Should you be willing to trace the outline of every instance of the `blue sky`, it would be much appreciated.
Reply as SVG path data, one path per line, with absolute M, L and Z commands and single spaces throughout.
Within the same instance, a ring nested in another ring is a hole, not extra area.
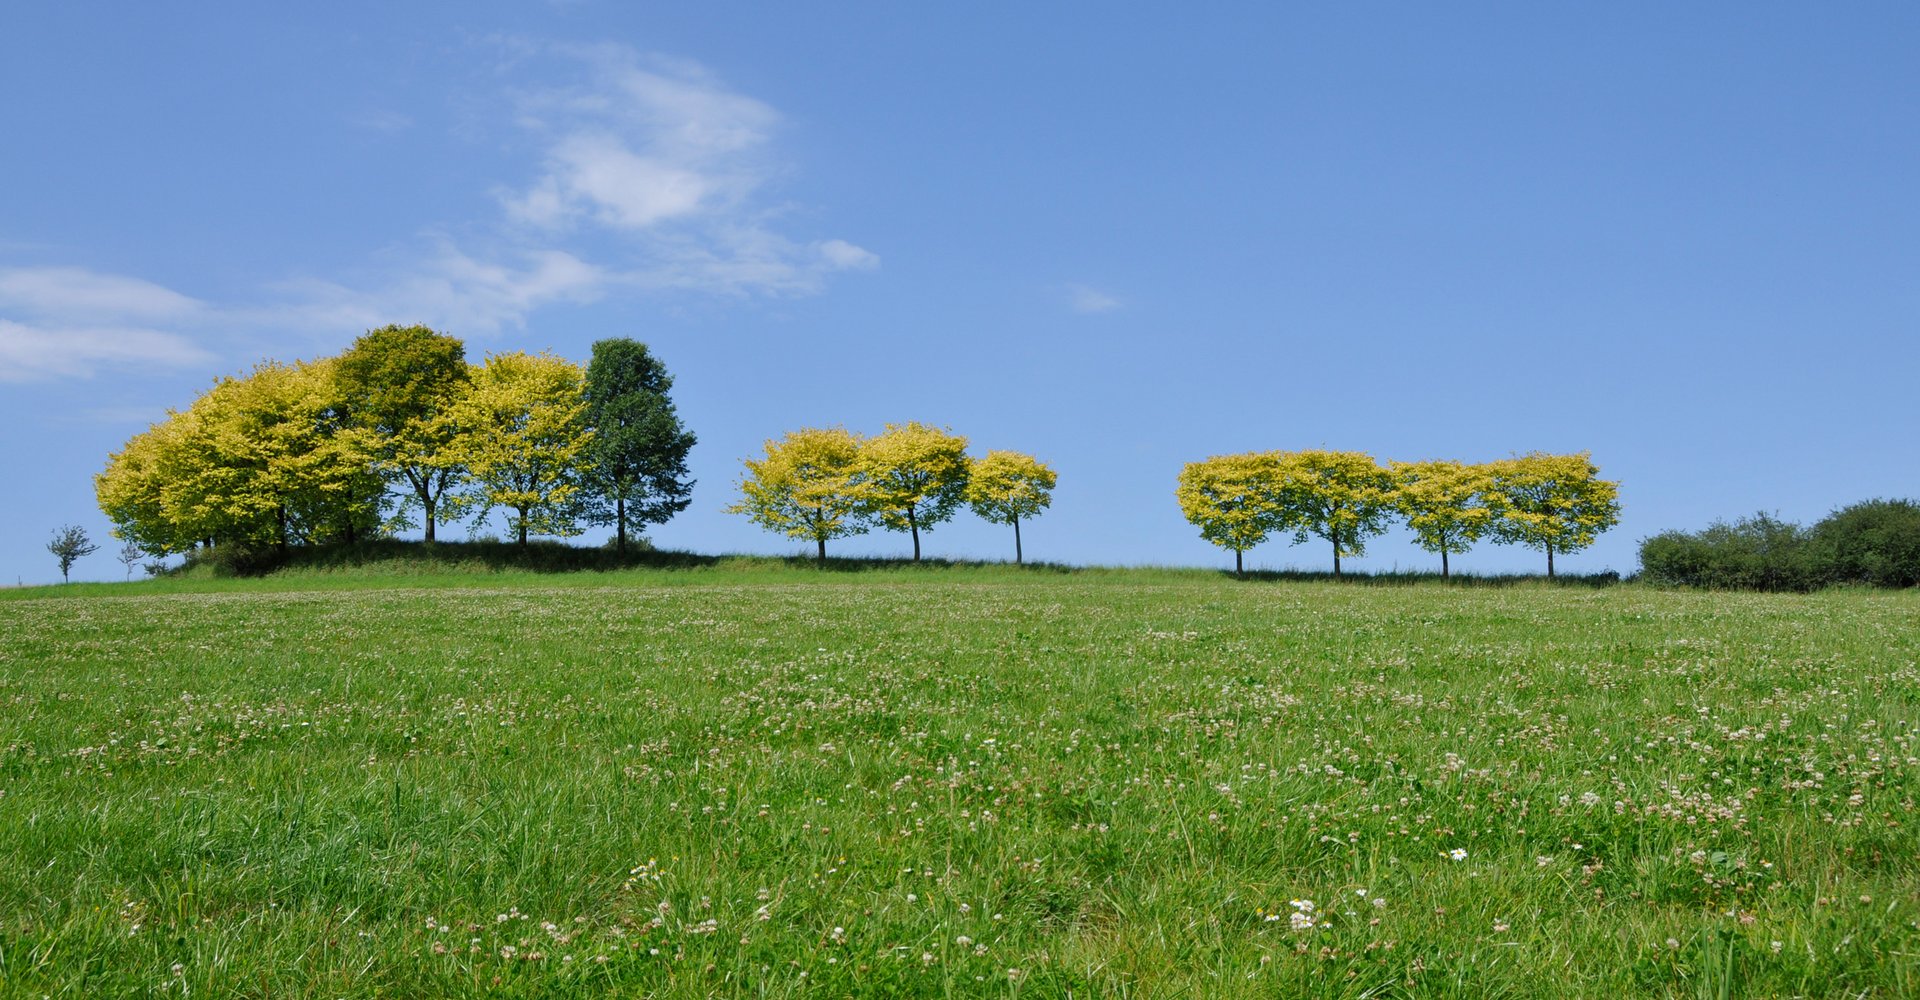
M 675 373 L 681 413 L 698 435 L 694 507 L 652 535 L 667 548 L 785 553 L 804 549 L 727 513 L 743 458 L 788 428 L 920 420 L 1050 460 L 1062 475 L 1054 510 L 1024 532 L 1029 557 L 1081 563 L 1231 565 L 1180 518 L 1172 487 L 1182 462 L 1237 450 L 1330 447 L 1406 459 L 1585 450 L 1623 487 L 1623 523 L 1564 570 L 1633 569 L 1638 538 L 1765 508 L 1807 522 L 1857 498 L 1920 495 L 1920 348 L 1920 8 L 1911 4 L 1789 5 L 1209 5 L 1155 15 L 1104 4 L 868 5 L 582 3 L 342 4 L 291 14 L 272 5 L 13 4 L 0 17 L 0 444 L 11 473 L 0 581 L 57 580 L 45 540 L 67 521 L 105 536 L 90 478 L 125 440 L 223 375 L 259 361 L 335 354 L 373 325 L 421 321 L 465 338 L 470 352 L 549 349 L 581 361 L 601 336 L 644 339 Z M 1004 558 L 1011 539 L 965 515 L 926 540 L 932 555 Z M 1397 534 L 1377 539 L 1355 569 L 1426 567 L 1434 560 Z M 1249 555 L 1252 566 L 1324 568 L 1322 545 L 1271 542 Z M 1454 562 L 1467 571 L 1536 569 L 1538 553 L 1486 545 Z M 838 543 L 840 553 L 908 553 L 904 534 Z M 75 578 L 114 579 L 123 572 L 105 550 L 80 562 Z

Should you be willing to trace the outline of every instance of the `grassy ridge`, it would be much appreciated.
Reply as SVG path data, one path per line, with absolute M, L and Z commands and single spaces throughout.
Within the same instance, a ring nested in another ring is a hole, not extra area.
M 1188 572 L 875 567 L 838 575 L 763 560 L 556 577 L 504 572 L 484 578 L 311 569 L 255 581 L 206 580 L 7 594 L 0 615 L 0 986 L 29 995 L 634 995 L 1337 996 L 1910 995 L 1920 991 L 1920 865 L 1913 848 L 1920 769 L 1920 594 L 1834 593 L 1790 597 L 1544 587 L 1365 587 L 1238 581 Z

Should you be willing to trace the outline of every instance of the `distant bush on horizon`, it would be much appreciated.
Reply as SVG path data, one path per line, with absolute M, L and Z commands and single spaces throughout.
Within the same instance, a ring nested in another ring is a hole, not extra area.
M 1825 586 L 1850 584 L 1903 589 L 1920 584 L 1920 503 L 1910 500 L 1874 499 L 1839 509 L 1809 529 L 1762 512 L 1730 523 L 1721 520 L 1698 532 L 1667 531 L 1643 540 L 1640 554 L 1644 577 L 1654 583 L 1712 589 L 1808 592 Z

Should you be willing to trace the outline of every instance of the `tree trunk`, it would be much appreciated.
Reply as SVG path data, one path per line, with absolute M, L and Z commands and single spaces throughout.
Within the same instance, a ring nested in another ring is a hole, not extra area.
M 908 505 L 907 512 L 913 543 L 913 561 L 917 563 L 921 560 L 921 550 L 915 509 L 913 505 Z
M 826 541 L 824 537 L 816 538 L 818 549 L 818 560 L 823 566 L 826 560 Z
M 1341 577 L 1340 547 L 1336 533 L 1333 539 L 1333 564 L 1334 568 L 1333 575 L 1335 580 L 1339 580 Z
M 1448 552 L 1444 544 L 1440 553 L 1442 556 L 1442 570 L 1443 580 L 1449 578 Z
M 627 543 L 626 516 L 623 497 L 616 499 L 617 543 L 617 553 L 623 557 L 626 552 Z
M 1016 542 L 1016 565 L 1020 565 L 1023 561 L 1022 554 L 1020 530 L 1019 520 L 1016 515 L 1012 520 Z
M 436 505 L 434 499 L 423 490 L 422 495 L 424 514 L 424 541 L 432 544 L 435 540 L 435 513 Z
M 1555 575 L 1554 562 L 1553 555 L 1554 555 L 1552 542 L 1548 542 L 1546 545 L 1548 576 L 1549 579 L 1553 579 Z
M 524 548 L 528 541 L 527 518 L 527 507 L 519 507 L 515 509 L 518 514 L 517 522 L 518 528 L 518 545 Z
M 1236 566 L 1235 573 L 1237 577 L 1243 575 L 1243 550 L 1235 548 Z
M 287 526 L 287 514 L 284 503 L 276 508 L 277 528 L 278 534 L 277 549 L 284 554 L 288 547 Z

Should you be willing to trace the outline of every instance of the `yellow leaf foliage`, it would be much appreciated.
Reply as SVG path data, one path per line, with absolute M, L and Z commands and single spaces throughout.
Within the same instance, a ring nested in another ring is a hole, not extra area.
M 478 508 L 481 516 L 495 507 L 507 509 L 509 526 L 524 542 L 528 534 L 567 536 L 581 534 L 582 486 L 587 449 L 593 435 L 585 425 L 584 369 L 553 355 L 516 352 L 492 355 L 472 372 L 471 387 L 448 414 L 459 430 L 449 451 L 473 481 L 453 506 L 460 509 Z
M 804 428 L 764 443 L 765 457 L 745 460 L 746 475 L 739 485 L 742 498 L 727 511 L 743 514 L 764 527 L 793 538 L 815 540 L 823 553 L 826 540 L 863 534 L 871 527 L 864 488 L 861 438 L 843 428 Z
M 996 450 L 973 462 L 965 494 L 967 502 L 977 515 L 991 523 L 1008 524 L 1034 517 L 1051 505 L 1051 493 L 1057 483 L 1057 474 L 1053 469 L 1032 456 L 1012 451 Z

